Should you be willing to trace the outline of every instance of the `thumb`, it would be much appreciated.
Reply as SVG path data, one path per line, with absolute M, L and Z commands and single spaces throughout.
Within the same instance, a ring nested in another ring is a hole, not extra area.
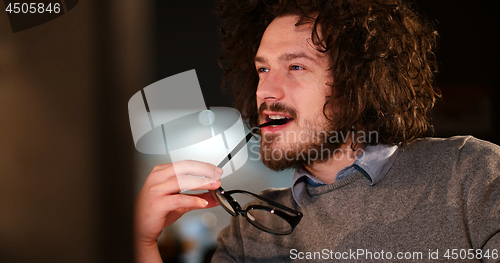
M 174 205 L 178 207 L 172 210 L 168 213 L 166 218 L 164 228 L 170 225 L 180 218 L 184 213 L 194 210 L 212 207 L 218 205 L 217 201 L 212 197 L 210 193 L 201 193 L 203 194 L 190 195 L 182 194 L 178 194 L 170 197 L 175 197 Z

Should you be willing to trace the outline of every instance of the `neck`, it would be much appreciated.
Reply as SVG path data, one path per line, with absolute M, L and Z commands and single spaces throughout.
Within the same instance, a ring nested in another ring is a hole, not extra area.
M 336 152 L 335 150 L 335 155 L 325 162 L 314 163 L 304 168 L 312 174 L 315 177 L 328 184 L 335 183 L 335 178 L 339 171 L 346 167 L 352 165 L 362 152 L 366 145 L 358 145 L 355 150 L 351 149 L 350 144 L 343 144 Z

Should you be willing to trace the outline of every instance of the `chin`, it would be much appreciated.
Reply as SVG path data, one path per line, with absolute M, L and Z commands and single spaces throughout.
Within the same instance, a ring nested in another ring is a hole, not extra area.
M 337 144 L 323 143 L 318 144 L 308 143 L 291 143 L 278 140 L 272 141 L 273 140 L 262 141 L 260 152 L 260 158 L 265 166 L 274 171 L 282 171 L 288 169 L 293 169 L 299 167 L 304 167 L 309 166 L 315 163 L 323 163 L 328 161 L 333 156 L 332 153 L 341 146 Z
M 282 171 L 289 169 L 294 169 L 298 166 L 299 162 L 292 160 L 291 161 L 284 159 L 278 160 L 262 158 L 262 161 L 265 166 L 270 169 L 277 172 Z

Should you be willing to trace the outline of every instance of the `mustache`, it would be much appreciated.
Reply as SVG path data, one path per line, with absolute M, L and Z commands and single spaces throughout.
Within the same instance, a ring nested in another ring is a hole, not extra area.
M 288 114 L 295 120 L 297 119 L 297 111 L 293 108 L 286 105 L 278 102 L 270 104 L 263 102 L 259 107 L 258 112 L 259 116 L 262 116 L 264 110 L 269 110 L 277 112 L 280 112 Z

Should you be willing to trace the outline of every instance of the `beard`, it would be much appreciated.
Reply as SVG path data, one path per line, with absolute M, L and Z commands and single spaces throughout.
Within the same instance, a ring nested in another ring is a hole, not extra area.
M 270 134 L 264 134 L 262 138 L 260 151 L 261 159 L 264 165 L 274 171 L 280 171 L 292 168 L 303 167 L 309 166 L 314 163 L 323 163 L 328 161 L 337 154 L 340 149 L 341 143 L 337 140 L 332 140 L 330 135 L 336 133 L 335 129 L 331 126 L 327 125 L 321 128 L 313 125 L 307 124 L 305 128 L 301 126 L 298 135 L 296 131 L 278 132 Z M 290 141 L 285 145 L 281 145 L 283 141 Z
M 311 120 L 306 120 L 304 128 L 297 124 L 300 123 L 295 109 L 279 103 L 268 104 L 264 101 L 259 108 L 259 115 L 263 121 L 263 111 L 268 109 L 272 111 L 286 113 L 291 116 L 298 127 L 300 131 L 281 131 L 273 133 L 262 134 L 261 140 L 260 156 L 264 165 L 274 171 L 280 171 L 292 168 L 303 167 L 309 166 L 314 163 L 323 163 L 328 161 L 338 153 L 342 144 L 334 135 L 337 134 L 337 127 L 323 114 L 319 113 Z M 320 123 L 322 125 L 314 125 Z

